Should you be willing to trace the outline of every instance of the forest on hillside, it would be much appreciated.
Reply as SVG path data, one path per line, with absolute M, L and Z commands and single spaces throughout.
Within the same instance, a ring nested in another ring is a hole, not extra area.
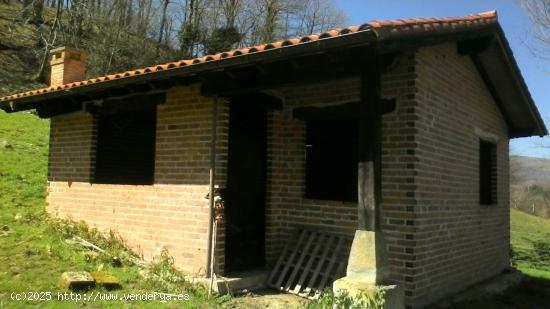
M 51 49 L 61 46 L 69 46 L 81 49 L 88 53 L 88 76 L 95 76 L 152 64 L 199 56 L 239 47 L 249 46 L 294 36 L 320 32 L 342 25 L 346 19 L 345 14 L 330 0 L 306 0 L 300 1 L 282 0 L 16 0 L 0 0 L 4 4 L 19 6 L 13 20 L 14 25 L 32 25 L 38 65 L 33 77 L 35 81 L 44 82 L 46 77 L 48 54 Z
M 510 207 L 541 217 L 550 218 L 550 159 L 515 156 L 511 156 L 510 161 Z

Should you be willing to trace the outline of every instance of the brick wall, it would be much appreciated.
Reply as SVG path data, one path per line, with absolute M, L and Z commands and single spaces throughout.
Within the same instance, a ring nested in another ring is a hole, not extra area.
M 204 272 L 206 253 L 209 206 L 206 197 L 209 190 L 209 173 L 212 99 L 199 96 L 199 87 L 195 86 L 172 88 L 167 94 L 167 102 L 158 108 L 155 175 L 155 185 L 147 186 L 90 184 L 93 158 L 93 146 L 94 134 L 92 117 L 87 114 L 74 114 L 52 118 L 48 211 L 59 216 L 86 220 L 89 224 L 104 230 L 114 229 L 133 247 L 137 249 L 148 259 L 158 255 L 163 248 L 167 248 L 178 266 L 192 274 Z M 226 102 L 221 101 L 219 111 L 217 173 L 218 185 L 224 185 L 227 154 L 227 138 L 228 110 Z M 217 250 L 223 247 L 223 237 Z M 223 258 L 218 261 L 223 265 Z
M 285 94 L 283 111 L 272 111 L 269 116 L 268 129 L 268 161 L 266 251 L 268 263 L 273 263 L 280 253 L 284 244 L 293 228 L 299 226 L 307 226 L 352 236 L 357 228 L 357 204 L 334 201 L 313 200 L 304 198 L 305 160 L 305 122 L 292 118 L 292 108 L 307 106 L 326 106 L 359 101 L 360 90 L 359 79 L 355 78 L 341 81 L 289 88 L 280 91 Z M 413 112 L 410 107 L 414 105 L 414 58 L 409 55 L 402 55 L 398 65 L 383 75 L 382 84 L 383 96 L 397 99 L 397 110 L 383 116 L 383 121 L 382 194 L 383 198 L 381 202 L 383 214 L 382 227 L 386 236 L 388 254 L 390 262 L 391 279 L 400 282 L 404 282 L 405 263 L 410 259 L 404 248 L 413 244 L 407 238 L 413 230 L 408 219 L 413 218 L 412 208 L 415 202 L 410 196 L 415 187 L 410 184 L 414 171 L 408 167 L 412 157 L 410 150 L 415 146 L 407 137 L 414 133 L 410 127 L 414 117 Z
M 469 58 L 457 55 L 454 44 L 421 49 L 416 53 L 401 55 L 396 65 L 382 76 L 382 93 L 384 97 L 397 99 L 396 110 L 383 116 L 381 228 L 385 236 L 391 278 L 405 287 L 407 304 L 411 307 L 419 307 L 498 272 L 508 264 L 508 143 L 505 123 Z M 209 158 L 212 100 L 199 96 L 198 85 L 172 89 L 167 96 L 167 103 L 158 107 L 155 184 L 151 186 L 100 185 L 88 183 L 93 170 L 94 122 L 89 115 L 75 114 L 52 118 L 49 210 L 62 216 L 82 219 L 102 229 L 115 228 L 133 247 L 139 247 L 148 258 L 157 254 L 165 246 L 182 269 L 192 273 L 203 271 L 206 257 L 208 208 Z M 267 211 L 266 218 L 266 255 L 268 263 L 273 263 L 280 253 L 290 231 L 297 226 L 309 226 L 352 236 L 357 226 L 357 204 L 304 199 L 305 159 L 305 123 L 292 117 L 294 107 L 325 106 L 359 101 L 359 79 L 352 79 L 280 89 L 284 100 L 283 109 L 270 111 L 268 117 Z M 498 139 L 499 206 L 480 206 L 478 200 L 478 154 L 479 136 Z M 218 125 L 217 184 L 224 187 L 226 176 L 229 103 L 221 101 Z M 217 264 L 223 270 L 223 225 L 218 233 Z
M 95 131 L 95 122 L 93 118 L 90 114 L 80 113 L 53 117 L 50 123 L 50 146 L 48 168 L 48 179 L 51 181 L 80 182 L 87 182 L 91 178 L 93 158 L 95 147 L 95 143 L 92 137 Z
M 409 306 L 422 306 L 497 273 L 508 265 L 508 248 L 509 238 L 507 177 L 508 143 L 506 125 L 479 75 L 468 57 L 462 57 L 457 54 L 455 46 L 451 45 L 422 49 L 418 53 L 400 56 L 399 65 L 383 75 L 382 96 L 397 99 L 396 111 L 383 116 L 381 227 L 385 236 L 391 279 L 403 285 L 406 291 L 406 301 Z M 292 227 L 308 225 L 351 236 L 357 226 L 356 204 L 304 199 L 305 147 L 305 123 L 291 117 L 294 107 L 335 105 L 359 100 L 359 80 L 352 80 L 284 89 L 285 105 L 283 110 L 271 112 L 269 120 L 267 239 L 267 262 L 275 261 Z M 499 206 L 486 207 L 478 205 L 478 153 L 479 135 L 498 139 Z
M 293 108 L 308 106 L 328 106 L 359 101 L 359 84 L 358 79 L 352 79 L 329 83 L 321 83 L 299 87 L 291 87 L 280 91 L 285 94 L 283 111 L 274 110 L 268 114 L 268 139 L 267 194 L 266 241 L 266 259 L 269 264 L 273 264 L 278 257 L 284 245 L 294 228 L 301 227 L 320 228 L 330 232 L 352 235 L 357 226 L 357 204 L 336 201 L 316 200 L 304 198 L 305 190 L 305 152 L 306 138 L 305 133 L 306 122 L 292 118 Z
M 416 245 L 413 249 L 415 258 L 406 281 L 414 281 L 407 288 L 408 303 L 416 307 L 421 307 L 435 300 L 458 291 L 498 273 L 509 265 L 509 198 L 508 175 L 508 147 L 507 126 L 494 101 L 469 57 L 458 55 L 455 43 L 420 49 L 416 56 L 417 88 L 415 112 L 418 118 L 414 122 L 415 134 L 413 138 L 416 145 L 414 166 L 418 173 L 413 182 L 417 187 L 414 197 L 416 201 L 414 225 L 416 231 L 413 236 Z M 497 141 L 498 204 L 489 206 L 479 205 L 479 141 L 481 137 Z

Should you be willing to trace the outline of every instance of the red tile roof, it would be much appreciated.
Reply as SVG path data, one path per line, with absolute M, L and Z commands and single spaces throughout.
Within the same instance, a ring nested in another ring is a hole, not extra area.
M 441 30 L 450 31 L 456 31 L 494 24 L 498 21 L 496 11 L 489 11 L 477 14 L 458 17 L 385 20 L 381 21 L 375 20 L 359 26 L 352 26 L 341 29 L 335 29 L 319 34 L 315 34 L 249 47 L 243 48 L 187 60 L 182 60 L 123 72 L 53 87 L 48 87 L 7 96 L 0 98 L 0 102 L 7 101 L 15 101 L 20 99 L 63 90 L 71 89 L 87 85 L 101 83 L 130 77 L 175 69 L 213 61 L 221 61 L 227 58 L 231 58 L 253 53 L 259 53 L 264 51 L 303 44 L 319 40 L 334 38 L 367 30 L 384 31 L 387 37 L 434 32 Z

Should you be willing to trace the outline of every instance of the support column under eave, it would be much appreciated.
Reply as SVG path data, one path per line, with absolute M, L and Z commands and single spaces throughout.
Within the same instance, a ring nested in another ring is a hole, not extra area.
M 365 57 L 360 80 L 361 98 L 359 115 L 358 168 L 358 230 L 370 231 L 375 232 L 379 227 L 378 208 L 380 192 L 380 173 L 382 125 L 382 116 L 380 92 L 381 85 L 381 75 L 377 56 L 373 53 L 368 53 L 367 57 Z
M 383 308 L 404 308 L 404 298 L 401 289 L 394 285 L 388 285 L 387 255 L 384 243 L 384 236 L 380 228 L 381 164 L 382 129 L 381 82 L 381 61 L 373 50 L 367 50 L 362 60 L 361 77 L 360 83 L 361 93 L 359 129 L 358 180 L 358 227 L 353 241 L 347 268 L 346 277 L 336 280 L 333 285 L 334 294 L 345 293 L 356 299 L 360 294 L 373 296 L 381 289 L 385 290 L 386 303 Z

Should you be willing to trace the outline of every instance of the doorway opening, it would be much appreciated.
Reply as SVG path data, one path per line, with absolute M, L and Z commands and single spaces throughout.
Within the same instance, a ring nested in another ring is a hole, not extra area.
M 227 274 L 254 269 L 263 268 L 265 264 L 265 245 L 266 177 L 267 109 L 258 96 L 241 96 L 230 99 L 230 110 L 227 177 L 227 186 L 224 193 L 226 233 L 225 238 L 225 270 Z

